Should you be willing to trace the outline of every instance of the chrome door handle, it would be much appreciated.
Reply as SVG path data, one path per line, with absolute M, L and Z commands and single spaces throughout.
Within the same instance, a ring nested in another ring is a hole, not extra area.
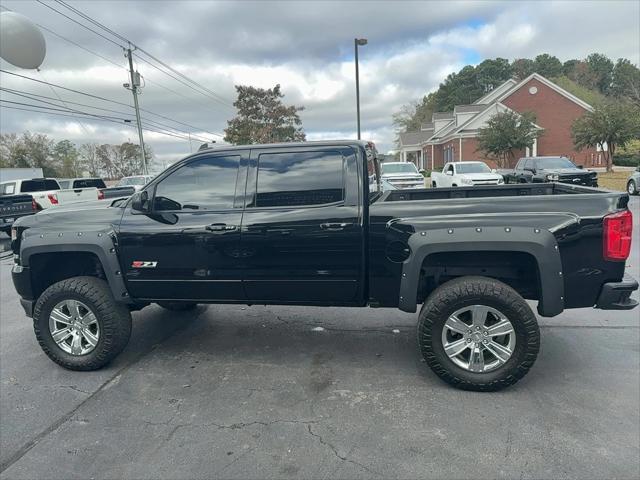
M 212 224 L 205 227 L 206 230 L 212 232 L 223 232 L 232 231 L 237 229 L 237 226 L 233 225 L 221 224 Z
M 321 229 L 331 231 L 339 231 L 343 230 L 348 227 L 353 225 L 354 224 L 346 223 L 323 223 L 319 225 Z

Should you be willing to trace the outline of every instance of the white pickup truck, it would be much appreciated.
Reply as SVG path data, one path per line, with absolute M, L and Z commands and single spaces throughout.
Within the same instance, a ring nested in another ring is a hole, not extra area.
M 460 162 L 449 162 L 444 165 L 442 172 L 431 172 L 431 183 L 432 187 L 449 187 L 470 186 L 479 185 L 483 186 L 490 185 L 498 185 L 504 183 L 504 179 L 501 174 L 493 173 L 491 170 L 484 162 L 478 161 L 464 161 Z
M 387 182 L 397 189 L 412 188 L 425 188 L 424 177 L 413 163 L 409 162 L 385 162 L 381 164 L 382 176 L 382 180 Z
M 39 209 L 45 209 L 50 207 L 59 205 L 85 201 L 98 200 L 103 198 L 102 193 L 96 187 L 82 188 L 61 189 L 57 180 L 52 178 L 37 178 L 31 179 L 12 180 L 0 183 L 0 189 L 5 195 L 22 194 L 31 194 Z

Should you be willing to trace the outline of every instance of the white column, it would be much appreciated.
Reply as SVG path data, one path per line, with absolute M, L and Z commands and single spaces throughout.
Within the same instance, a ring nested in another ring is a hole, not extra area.
M 435 168 L 434 150 L 434 146 L 432 143 L 431 148 L 431 155 L 432 165 L 431 169 L 434 170 Z
M 459 161 L 461 161 L 463 160 L 462 149 L 462 137 L 460 137 L 459 140 Z
M 537 138 L 535 138 L 533 143 L 532 156 L 537 156 Z
M 401 160 L 402 162 L 406 162 L 406 151 L 403 149 L 401 152 Z

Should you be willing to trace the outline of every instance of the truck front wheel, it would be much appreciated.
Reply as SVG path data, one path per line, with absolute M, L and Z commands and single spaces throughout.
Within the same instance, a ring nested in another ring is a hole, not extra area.
M 458 388 L 479 391 L 497 391 L 515 383 L 523 377 L 535 362 L 539 349 L 540 334 L 535 315 L 524 299 L 512 288 L 498 280 L 482 277 L 460 277 L 444 284 L 435 290 L 425 302 L 420 313 L 418 329 L 419 346 L 427 363 L 440 378 Z
M 105 280 L 93 277 L 73 277 L 53 284 L 44 291 L 35 304 L 33 318 L 35 335 L 41 347 L 50 359 L 67 369 L 84 371 L 99 369 L 115 358 L 127 345 L 131 332 L 131 317 L 128 309 L 125 305 L 115 301 Z

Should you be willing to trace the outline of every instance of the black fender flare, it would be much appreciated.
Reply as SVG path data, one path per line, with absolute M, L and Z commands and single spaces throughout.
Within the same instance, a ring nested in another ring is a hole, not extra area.
M 44 253 L 62 253 L 67 252 L 95 254 L 102 266 L 108 284 L 116 301 L 124 303 L 133 303 L 127 291 L 123 278 L 117 255 L 117 240 L 114 232 L 110 227 L 109 229 L 89 231 L 67 231 L 53 232 L 49 231 L 39 233 L 33 229 L 28 229 L 24 232 L 20 247 L 20 261 L 22 266 L 29 267 L 30 258 L 34 255 Z
M 555 316 L 564 310 L 564 284 L 561 259 L 558 245 L 553 233 L 546 229 L 527 227 L 492 227 L 466 227 L 417 231 L 407 240 L 412 254 L 403 263 L 399 297 L 399 309 L 408 312 L 417 312 L 417 294 L 423 262 L 427 256 L 436 253 L 467 251 L 523 252 L 532 255 L 537 263 L 540 283 L 540 299 L 538 305 L 538 311 L 540 315 L 548 317 Z

